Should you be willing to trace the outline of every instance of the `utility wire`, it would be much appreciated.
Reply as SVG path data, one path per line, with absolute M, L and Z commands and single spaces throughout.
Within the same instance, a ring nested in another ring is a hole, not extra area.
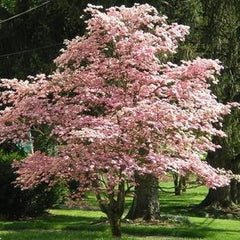
M 28 49 L 21 51 L 11 53 L 0 55 L 0 58 L 4 58 L 5 57 L 17 55 L 26 53 L 38 50 L 49 48 L 56 46 L 62 45 L 64 43 L 56 43 L 58 44 L 53 44 L 45 46 L 35 48 L 31 49 Z M 43 3 L 27 10 L 21 13 L 15 15 L 7 19 L 0 21 L 0 24 L 7 22 L 19 17 L 28 13 L 32 11 L 42 7 L 50 3 L 50 1 L 47 1 Z
M 26 14 L 27 13 L 28 13 L 34 10 L 44 6 L 50 3 L 50 1 L 47 1 L 39 5 L 29 9 L 23 12 L 13 16 L 7 19 L 0 21 L 0 24 L 10 21 L 16 18 Z
M 38 50 L 49 48 L 56 46 L 63 45 L 63 43 L 56 43 L 58 44 L 53 44 L 40 47 L 36 48 L 28 49 L 22 51 L 10 53 L 6 54 L 0 55 L 0 59 L 1 58 L 12 56 L 26 53 Z

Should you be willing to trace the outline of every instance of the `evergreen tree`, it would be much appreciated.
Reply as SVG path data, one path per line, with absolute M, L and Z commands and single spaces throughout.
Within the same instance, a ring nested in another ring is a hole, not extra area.
M 224 69 L 220 83 L 214 90 L 216 94 L 222 102 L 235 101 L 240 101 L 240 35 L 240 5 L 238 0 L 207 1 L 203 0 L 204 15 L 205 23 L 201 40 L 203 49 L 205 49 L 205 56 L 220 59 L 224 65 Z M 235 110 L 232 114 L 224 119 L 224 129 L 228 136 L 226 139 L 215 139 L 215 142 L 219 143 L 222 147 L 222 149 L 208 155 L 208 162 L 215 167 L 218 167 L 232 170 L 236 174 L 240 174 L 240 120 L 240 110 Z M 211 205 L 223 207 L 228 207 L 240 204 L 240 183 L 232 179 L 230 186 L 216 189 L 210 189 L 206 198 L 202 203 L 203 206 L 207 206 Z

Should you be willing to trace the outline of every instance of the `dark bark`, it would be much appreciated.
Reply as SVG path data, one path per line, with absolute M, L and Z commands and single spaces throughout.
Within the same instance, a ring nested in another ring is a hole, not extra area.
M 206 198 L 202 201 L 201 206 L 206 207 L 211 206 L 219 208 L 226 208 L 238 205 L 240 205 L 240 183 L 235 180 L 232 180 L 230 185 L 229 186 L 215 189 L 209 189 L 208 196 L 207 194 Z
M 229 186 L 224 187 L 215 189 L 209 189 L 209 191 L 206 197 L 201 203 L 200 205 L 204 207 L 208 207 L 210 206 L 220 208 L 228 208 L 233 206 L 238 207 L 240 207 L 240 183 L 235 180 L 232 180 Z M 240 155 L 231 160 L 225 155 L 227 154 L 223 154 L 223 148 L 215 153 L 209 154 L 208 161 L 209 163 L 215 167 L 219 166 L 218 167 L 232 170 L 234 173 L 239 174 L 240 166 Z M 222 152 L 222 156 L 220 155 Z
M 182 182 L 182 192 L 186 192 L 187 188 L 187 182 L 186 184 L 187 177 L 185 176 L 181 176 Z
M 186 176 L 182 176 L 177 173 L 173 173 L 174 189 L 175 195 L 181 195 L 182 192 L 186 192 Z
M 182 180 L 180 175 L 176 173 L 173 173 L 174 189 L 175 195 L 181 195 L 182 189 L 182 183 L 181 179 Z
M 135 194 L 132 205 L 126 217 L 127 219 L 131 219 L 133 220 L 139 218 L 141 218 L 146 221 L 154 219 L 158 219 L 160 214 L 159 193 L 158 183 L 158 179 L 152 175 L 151 174 L 141 175 L 136 174 L 135 179 L 136 177 L 136 182 L 137 184 L 135 188 Z

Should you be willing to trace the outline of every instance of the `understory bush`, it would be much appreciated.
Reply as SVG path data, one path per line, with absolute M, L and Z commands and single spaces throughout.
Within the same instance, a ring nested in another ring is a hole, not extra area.
M 24 151 L 7 147 L 9 149 L 0 150 L 0 213 L 0 217 L 3 219 L 14 220 L 22 218 L 30 217 L 34 217 L 39 215 L 43 213 L 46 209 L 52 206 L 59 201 L 60 197 L 63 193 L 63 189 L 59 186 L 52 189 L 48 190 L 46 184 L 41 184 L 33 189 L 27 190 L 21 190 L 20 187 L 16 187 L 14 183 L 17 176 L 14 172 L 12 165 L 13 160 L 19 160 L 19 161 L 25 157 Z

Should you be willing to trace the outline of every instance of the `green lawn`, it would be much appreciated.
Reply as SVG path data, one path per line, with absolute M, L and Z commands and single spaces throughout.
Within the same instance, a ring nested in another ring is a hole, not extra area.
M 132 224 L 123 224 L 122 228 L 124 240 L 139 240 L 147 239 L 145 240 L 164 239 L 169 240 L 195 239 L 240 240 L 240 221 L 236 220 L 214 219 L 210 218 L 198 217 L 196 213 L 192 210 L 192 205 L 200 202 L 205 196 L 207 190 L 204 186 L 198 188 L 190 189 L 181 196 L 177 196 L 167 193 L 161 193 L 161 198 L 162 214 L 165 215 L 169 214 L 174 215 L 179 215 L 189 219 L 190 224 L 164 224 L 154 225 Z M 42 217 L 34 220 L 22 221 L 0 221 L 0 240 L 69 240 L 112 239 L 108 225 L 103 223 L 95 224 L 100 217 L 104 217 L 104 214 L 96 210 L 80 210 L 58 209 L 51 209 L 49 213 Z M 89 201 L 96 206 L 91 196 Z M 164 185 L 169 187 L 169 184 L 161 184 Z
M 205 215 L 199 210 L 194 207 L 198 204 L 204 199 L 208 191 L 207 187 L 203 186 L 198 186 L 200 187 L 193 187 L 187 190 L 187 192 L 182 194 L 181 196 L 176 196 L 172 193 L 170 193 L 160 192 L 161 213 L 165 214 L 181 215 L 186 216 L 199 216 L 199 214 Z M 173 183 L 169 182 L 171 183 L 161 183 L 160 186 L 162 187 L 166 187 L 168 188 L 173 187 Z M 173 188 L 171 189 L 164 189 L 170 192 L 173 192 Z

